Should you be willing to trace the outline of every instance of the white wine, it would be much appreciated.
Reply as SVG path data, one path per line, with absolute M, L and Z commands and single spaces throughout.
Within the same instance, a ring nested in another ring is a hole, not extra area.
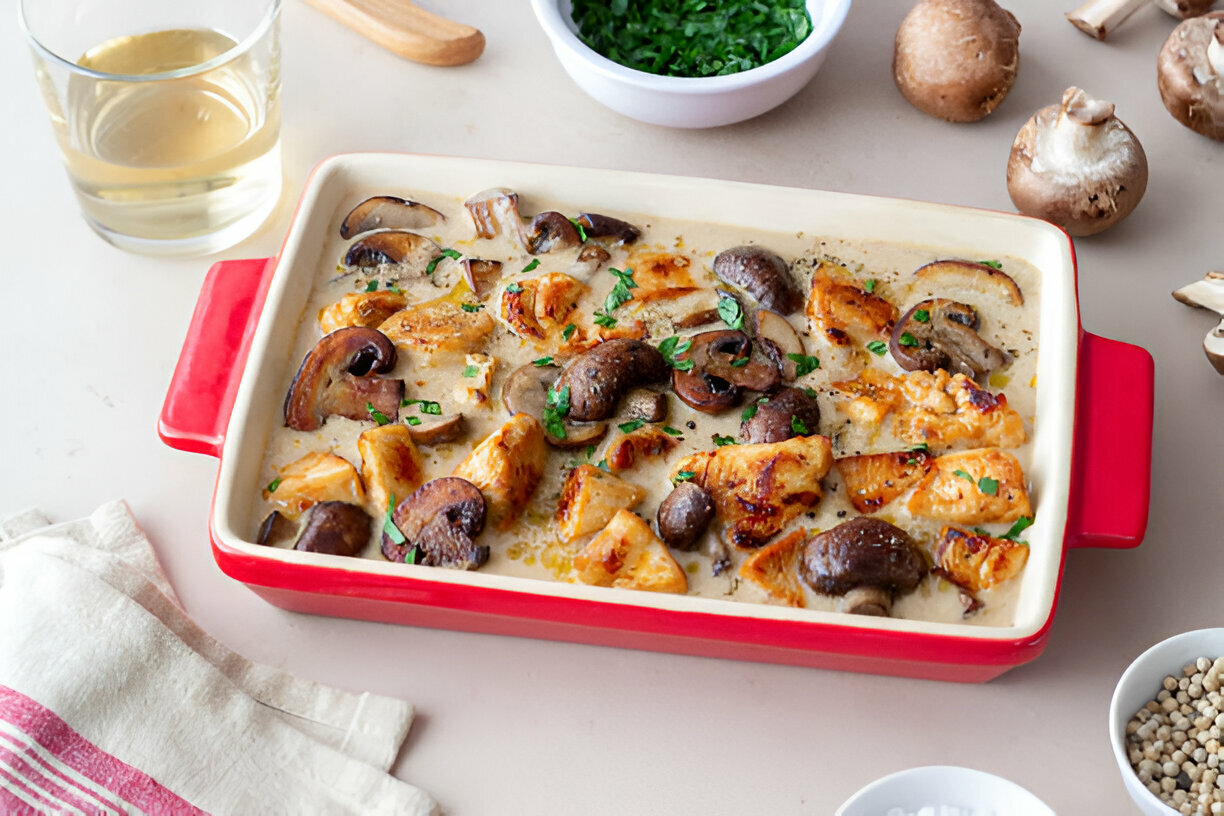
M 77 61 L 80 66 L 109 76 L 103 79 L 83 72 L 70 77 L 65 116 L 53 118 L 71 179 L 86 216 L 103 235 L 115 243 L 149 251 L 164 243 L 169 251 L 180 251 L 184 245 L 205 251 L 233 242 L 217 237 L 228 230 L 252 231 L 274 206 L 280 192 L 279 125 L 279 49 L 275 39 L 260 52 L 246 52 L 205 71 L 190 70 L 234 49 L 236 42 L 221 32 L 202 29 L 177 29 L 115 38 L 90 49 Z M 183 76 L 142 80 L 143 76 L 181 72 Z

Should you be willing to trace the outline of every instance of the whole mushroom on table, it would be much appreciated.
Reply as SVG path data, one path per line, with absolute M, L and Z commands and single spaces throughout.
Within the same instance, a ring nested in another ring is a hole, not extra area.
M 1207 15 L 1185 20 L 1170 33 L 1158 56 L 1158 85 L 1163 103 L 1173 117 L 1182 124 L 1200 134 L 1224 142 L 1224 12 L 1215 12 Z

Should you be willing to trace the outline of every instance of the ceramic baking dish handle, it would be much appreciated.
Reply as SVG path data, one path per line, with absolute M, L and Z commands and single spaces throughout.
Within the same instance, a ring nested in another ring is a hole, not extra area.
M 219 456 L 237 389 L 249 350 L 251 339 L 275 265 L 274 258 L 218 262 L 210 268 L 205 278 L 159 418 L 158 433 L 166 444 L 177 449 Z
M 1151 355 L 1141 347 L 1082 332 L 1079 352 L 1075 434 L 1067 534 L 1068 545 L 1078 547 L 1128 548 L 1137 546 L 1143 538 L 1148 518 L 1152 452 L 1154 384 L 1154 364 Z

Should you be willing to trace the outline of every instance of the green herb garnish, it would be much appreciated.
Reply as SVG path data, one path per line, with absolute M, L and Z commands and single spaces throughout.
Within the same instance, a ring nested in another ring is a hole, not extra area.
M 678 335 L 673 335 L 660 342 L 658 349 L 666 362 L 675 369 L 686 372 L 692 370 L 694 366 L 694 361 L 687 359 L 677 359 L 677 355 L 684 353 L 692 346 L 691 338 L 682 338 Z
M 728 435 L 712 434 L 712 439 L 715 446 L 719 447 L 736 444 L 734 437 Z
M 272 480 L 266 487 L 267 492 L 274 493 L 283 481 L 283 478 L 277 477 Z
M 688 481 L 694 478 L 696 472 L 683 470 L 677 472 L 672 478 L 673 484 L 678 484 L 685 481 Z
M 870 294 L 874 293 L 877 286 L 877 282 L 875 278 L 865 280 L 863 288 L 866 293 Z
M 367 402 L 366 409 L 373 420 L 379 425 L 384 425 L 389 423 L 390 419 L 384 414 L 376 409 L 371 402 Z
M 887 346 L 883 341 L 875 340 L 868 343 L 866 347 L 870 352 L 878 356 L 883 356 L 887 350 Z
M 370 293 L 378 291 L 378 280 L 370 280 L 365 288 L 365 292 Z
M 796 377 L 803 376 L 821 367 L 818 357 L 796 353 L 788 353 L 785 357 L 796 364 Z
M 997 494 L 999 486 L 998 480 L 984 476 L 978 480 L 977 485 L 980 491 L 985 494 L 993 496 Z
M 992 268 L 998 270 L 1002 269 L 1003 265 L 1000 261 L 996 260 L 979 260 L 978 263 Z
M 554 437 L 560 439 L 566 438 L 566 431 L 563 420 L 570 410 L 570 387 L 567 385 L 558 390 L 554 387 L 549 388 L 546 393 L 546 406 L 543 413 L 542 422 L 546 431 Z
M 568 341 L 572 336 L 576 330 L 575 324 L 569 323 L 564 327 L 562 334 L 563 340 Z
M 617 324 L 617 320 L 609 315 L 600 310 L 595 310 L 593 317 L 593 321 L 595 324 L 605 328 L 614 328 Z
M 792 415 L 790 422 L 791 428 L 796 434 L 803 435 L 809 434 L 809 430 L 804 422 L 797 415 Z
M 919 345 L 919 343 L 910 332 L 903 332 L 898 341 L 898 345 L 909 347 L 915 347 Z
M 519 293 L 523 291 L 522 286 L 516 282 L 512 282 L 505 287 L 505 291 L 509 293 Z
M 532 361 L 533 365 L 537 367 L 542 367 L 550 365 L 553 363 L 553 356 L 546 356 L 544 357 L 538 358 Z
M 465 302 L 461 304 L 462 310 L 469 313 L 473 313 L 477 312 L 483 308 L 483 304 L 474 304 Z
M 577 218 L 569 218 L 570 223 L 573 225 L 578 234 L 580 241 L 583 243 L 587 242 L 588 237 L 583 226 Z
M 475 365 L 467 365 L 463 370 L 462 376 L 466 378 L 475 378 L 479 371 L 479 367 Z
M 535 270 L 540 264 L 540 260 L 537 258 L 533 258 L 520 272 L 524 274 Z
M 751 403 L 745 407 L 741 413 L 741 422 L 746 422 L 753 418 L 757 413 L 759 409 L 759 403 Z
M 733 297 L 720 297 L 717 307 L 717 311 L 719 316 L 726 325 L 731 329 L 738 330 L 743 327 L 744 314 L 740 303 Z
M 626 434 L 634 431 L 641 427 L 645 424 L 644 420 L 638 419 L 634 419 L 618 425 L 619 429 Z
M 603 305 L 604 312 L 609 314 L 624 303 L 632 299 L 632 295 L 629 289 L 638 288 L 632 277 L 632 269 L 621 270 L 614 268 L 609 268 L 609 272 L 617 278 L 617 282 L 607 296 Z
M 443 248 L 440 255 L 432 259 L 426 267 L 425 272 L 427 276 L 433 274 L 437 266 L 444 257 L 456 260 L 462 257 L 461 253 L 451 248 Z
M 669 426 L 665 426 L 661 429 L 670 436 L 677 437 L 682 436 L 682 431 L 673 427 Z
M 1001 538 L 1023 544 L 1027 544 L 1016 537 L 1034 523 L 1034 518 L 1030 516 L 1020 516 L 1013 524 L 1006 533 L 999 537 Z
M 416 404 L 421 413 L 433 415 L 441 415 L 442 411 L 439 403 L 435 401 L 431 401 L 414 399 L 405 399 L 401 401 L 401 407 L 407 407 Z
M 410 415 L 405 418 L 405 422 L 410 426 L 418 426 L 423 422 L 420 418 L 414 415 Z
M 735 368 L 744 367 L 750 362 L 750 357 L 741 357 L 731 361 L 730 366 Z
M 396 497 L 391 493 L 384 517 L 383 527 L 383 531 L 396 545 L 402 545 L 406 543 L 406 538 L 398 528 L 393 520 L 393 516 L 396 505 Z
M 953 472 L 955 476 L 966 480 L 972 484 L 977 484 L 976 480 L 968 473 L 962 469 L 957 469 Z
M 923 323 L 929 322 L 930 318 L 930 314 L 928 310 L 922 309 L 917 309 L 913 314 L 913 318 L 917 321 Z

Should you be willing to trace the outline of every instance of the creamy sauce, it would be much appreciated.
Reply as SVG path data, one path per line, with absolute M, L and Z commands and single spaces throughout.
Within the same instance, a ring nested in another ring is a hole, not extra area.
M 913 303 L 937 295 L 974 305 L 981 317 L 980 336 L 1008 353 L 1010 362 L 984 379 L 992 392 L 1003 392 L 1022 418 L 1031 440 L 1034 420 L 1039 271 L 1019 258 L 994 258 L 1025 293 L 1022 307 L 994 294 L 940 285 L 938 292 L 912 274 L 925 263 L 949 257 L 935 248 L 877 243 L 849 243 L 827 236 L 752 231 L 726 225 L 671 220 L 600 209 L 598 201 L 537 201 L 520 189 L 519 210 L 526 217 L 551 208 L 569 215 L 590 211 L 617 217 L 640 227 L 643 236 L 633 246 L 607 246 L 613 257 L 584 281 L 591 287 L 570 318 L 594 338 L 599 330 L 590 321 L 617 280 L 607 267 L 624 268 L 628 254 L 649 247 L 688 255 L 697 285 L 727 287 L 716 279 L 710 267 L 717 252 L 741 244 L 760 244 L 792 262 L 792 271 L 806 298 L 813 263 L 822 259 L 839 261 L 861 280 L 876 280 L 875 291 L 904 313 Z M 401 354 L 392 377 L 405 379 L 405 399 L 437 401 L 446 416 L 462 411 L 469 423 L 464 439 L 434 447 L 420 446 L 428 480 L 449 475 L 474 446 L 509 418 L 500 400 L 501 385 L 513 370 L 551 352 L 513 336 L 500 321 L 484 351 L 497 359 L 489 403 L 475 407 L 456 398 L 465 365 L 463 353 Z M 481 571 L 555 581 L 570 580 L 571 560 L 593 536 L 563 544 L 555 530 L 554 516 L 566 473 L 578 463 L 600 463 L 608 446 L 620 435 L 613 418 L 608 436 L 591 452 L 550 449 L 548 468 L 521 520 L 507 533 L 486 528 L 478 540 L 492 551 Z M 477 238 L 462 199 L 430 195 L 418 199 L 447 215 L 444 225 L 420 232 L 468 257 L 502 261 L 503 281 L 483 302 L 488 313 L 497 319 L 502 285 L 551 272 L 570 273 L 577 249 L 532 256 L 513 240 Z M 671 491 L 669 476 L 675 462 L 694 451 L 713 450 L 712 435 L 738 436 L 742 405 L 713 416 L 695 411 L 668 391 L 669 411 L 665 424 L 682 432 L 676 447 L 665 456 L 644 461 L 617 475 L 650 491 L 633 511 L 653 524 L 659 502 Z M 820 433 L 832 438 L 834 456 L 903 450 L 910 446 L 884 431 L 870 432 L 852 426 L 834 404 L 840 398 L 830 384 L 847 374 L 813 338 L 802 310 L 788 318 L 801 335 L 808 354 L 822 359 L 822 366 L 792 383 L 816 391 L 821 410 Z M 350 269 L 338 264 L 350 244 L 334 229 L 319 261 L 315 287 L 304 313 L 289 369 L 281 374 L 286 391 L 300 362 L 322 335 L 315 316 L 347 293 L 364 291 L 373 279 L 383 288 L 396 269 Z M 311 451 L 332 451 L 360 468 L 356 437 L 374 423 L 333 416 L 315 433 L 276 427 L 261 470 L 264 485 L 276 479 L 281 469 Z M 764 603 L 773 602 L 761 588 L 738 577 L 738 567 L 749 553 L 731 551 L 732 567 L 714 576 L 712 556 L 722 526 L 716 518 L 695 552 L 672 552 L 687 574 L 689 594 Z M 893 616 L 936 621 L 961 622 L 964 611 L 955 585 L 931 575 L 914 591 L 895 600 Z M 855 516 L 835 466 L 823 480 L 824 499 L 786 529 L 826 530 Z M 430 277 L 396 281 L 411 305 L 447 295 L 458 285 L 465 292 L 459 262 L 444 257 Z M 962 621 L 979 625 L 1010 626 L 1020 578 L 977 594 L 984 608 Z M 902 496 L 875 515 L 901 527 L 933 553 L 941 523 L 909 516 Z M 858 354 L 869 366 L 891 374 L 904 374 L 888 354 L 879 357 L 860 348 Z M 806 608 L 836 611 L 840 599 L 821 595 L 804 586 Z M 349 209 L 367 196 L 355 194 L 340 205 L 330 222 L 338 227 Z M 251 534 L 273 505 L 256 501 Z M 1010 450 L 1028 471 L 1031 443 Z M 753 302 L 741 292 L 746 330 L 751 331 Z M 383 560 L 376 533 L 363 556 Z M 718 322 L 680 331 L 685 335 L 727 327 Z M 632 300 L 614 313 L 619 318 L 632 314 Z M 401 409 L 401 421 L 418 409 L 414 405 Z M 655 345 L 667 335 L 654 333 L 646 339 Z M 986 525 L 997 536 L 1008 524 Z M 521 273 L 537 257 L 538 268 Z

